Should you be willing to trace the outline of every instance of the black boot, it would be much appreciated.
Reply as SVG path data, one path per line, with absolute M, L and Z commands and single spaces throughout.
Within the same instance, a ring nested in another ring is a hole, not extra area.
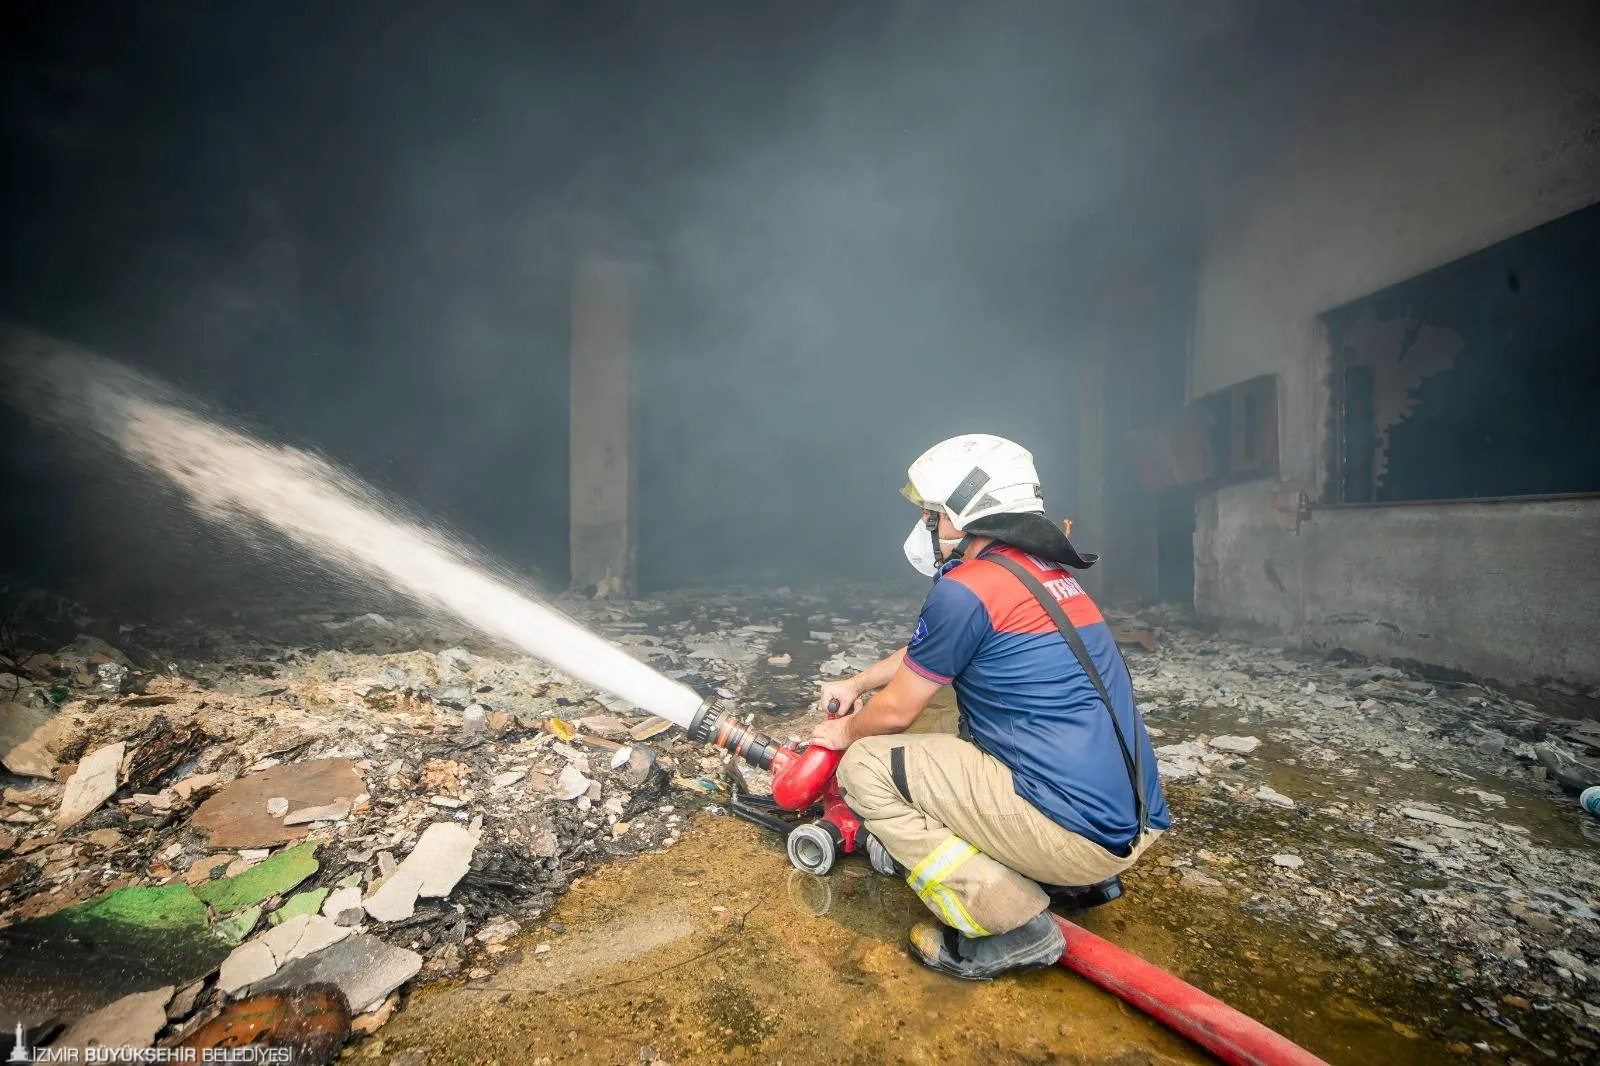
M 969 937 L 951 928 L 929 922 L 917 923 L 910 932 L 910 950 L 912 957 L 933 970 L 965 980 L 989 980 L 1003 973 L 1029 971 L 1053 964 L 1059 960 L 1065 948 L 1064 936 L 1050 913 L 1046 910 L 1018 928 L 1001 934 L 979 937 Z
M 1115 875 L 1094 885 L 1075 887 L 1042 885 L 1050 896 L 1052 905 L 1071 913 L 1079 913 L 1122 897 L 1124 889 L 1119 876 Z

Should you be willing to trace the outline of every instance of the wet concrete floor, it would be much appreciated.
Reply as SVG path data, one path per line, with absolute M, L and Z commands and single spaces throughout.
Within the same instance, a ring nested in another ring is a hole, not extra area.
M 792 871 L 776 836 L 725 816 L 701 815 L 676 847 L 582 878 L 548 920 L 514 942 L 495 977 L 423 988 L 375 1040 L 348 1055 L 384 1057 L 404 1048 L 424 1049 L 427 1063 L 638 1063 L 651 1056 L 668 1063 L 1072 1063 L 1145 1064 L 1212 1061 L 1204 1053 L 1076 975 L 1060 968 L 973 985 L 931 974 L 904 953 L 905 930 L 927 913 L 903 881 L 876 876 L 859 857 L 846 859 L 825 879 Z M 1231 900 L 1188 889 L 1158 863 L 1165 840 L 1129 875 L 1124 899 L 1080 917 L 1082 925 L 1222 998 L 1334 1063 L 1423 1064 L 1457 1053 L 1492 1062 L 1469 1045 L 1497 1035 L 1484 1020 L 1374 959 L 1342 957 L 1292 926 L 1244 914 Z M 947 726 L 953 709 L 943 700 L 921 727 Z
M 375 1040 L 350 1051 L 351 1057 L 383 1057 L 406 1048 L 424 1049 L 428 1063 L 637 1063 L 648 1053 L 666 1062 L 875 1063 L 1166 1063 L 1210 1061 L 1203 1053 L 1076 975 L 1057 968 L 985 984 L 967 984 L 932 974 L 910 961 L 903 948 L 905 930 L 924 910 L 904 883 L 875 875 L 857 858 L 820 880 L 791 870 L 776 838 L 727 817 L 704 816 L 676 848 L 605 869 L 575 885 L 549 920 L 513 944 L 499 973 L 484 981 L 426 986 Z M 1430 1063 L 1449 1053 L 1424 1033 L 1444 1023 L 1471 1039 L 1475 1020 L 1401 990 L 1405 976 L 1354 971 L 1347 962 L 1320 954 L 1285 930 L 1234 914 L 1224 905 L 1134 872 L 1124 900 L 1081 917 L 1083 925 L 1252 1013 L 1333 1063 Z

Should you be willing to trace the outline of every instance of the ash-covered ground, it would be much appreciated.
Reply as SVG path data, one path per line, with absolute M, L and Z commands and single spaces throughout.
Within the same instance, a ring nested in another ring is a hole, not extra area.
M 370 1037 L 424 980 L 489 984 L 503 967 L 541 961 L 554 905 L 572 883 L 604 865 L 675 847 L 699 818 L 726 815 L 726 760 L 660 720 L 459 629 L 374 601 L 370 610 L 243 605 L 235 617 L 162 624 L 90 616 L 81 606 L 31 595 L 12 614 L 1 680 L 6 778 L 0 818 L 0 988 L 34 1043 L 207 1043 L 242 1004 L 331 982 L 341 992 L 322 1043 L 294 1034 L 307 1050 Z M 1170 609 L 1115 617 L 1177 822 L 1134 879 L 1141 894 L 1194 895 L 1339 963 L 1339 995 L 1386 1005 L 1385 1024 L 1412 1047 L 1497 1061 L 1579 1060 L 1600 1048 L 1600 932 L 1596 824 L 1574 802 L 1600 740 L 1587 695 L 1552 688 L 1507 692 L 1454 676 L 1217 637 Z M 893 589 L 833 587 L 804 590 L 707 589 L 629 602 L 562 600 L 568 614 L 783 739 L 805 735 L 816 682 L 866 665 L 902 642 L 918 603 Z M 1219 968 L 1210 989 L 1262 1014 L 1277 1009 Z M 1318 1054 L 1346 1062 L 1334 1035 Z

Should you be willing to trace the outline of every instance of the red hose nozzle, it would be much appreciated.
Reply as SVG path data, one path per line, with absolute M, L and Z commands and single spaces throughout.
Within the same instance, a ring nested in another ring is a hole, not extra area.
M 812 743 L 802 751 L 786 745 L 778 750 L 771 765 L 773 801 L 782 809 L 794 811 L 806 810 L 823 797 L 824 790 L 832 779 L 843 753 Z

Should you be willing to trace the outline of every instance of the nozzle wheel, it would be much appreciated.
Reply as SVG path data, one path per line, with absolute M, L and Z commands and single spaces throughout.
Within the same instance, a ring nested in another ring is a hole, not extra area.
M 827 874 L 831 869 L 838 855 L 842 842 L 831 827 L 824 823 L 812 822 L 795 827 L 788 836 L 786 845 L 787 853 L 792 865 L 803 872 L 819 876 Z

